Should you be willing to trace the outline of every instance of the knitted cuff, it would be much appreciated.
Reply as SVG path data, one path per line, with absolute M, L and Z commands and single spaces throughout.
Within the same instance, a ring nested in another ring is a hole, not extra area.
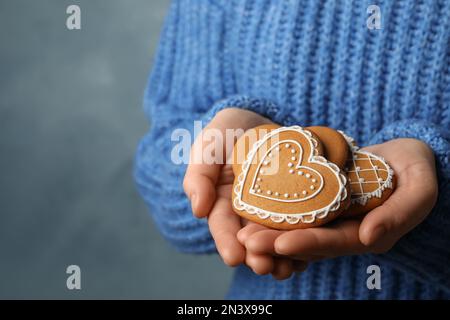
M 231 97 L 221 100 L 214 104 L 212 108 L 206 113 L 203 119 L 205 123 L 209 123 L 216 114 L 220 111 L 227 108 L 239 108 L 255 112 L 275 122 L 280 122 L 281 112 L 280 108 L 270 100 L 263 99 L 257 98 L 253 98 L 246 96 L 231 96 Z

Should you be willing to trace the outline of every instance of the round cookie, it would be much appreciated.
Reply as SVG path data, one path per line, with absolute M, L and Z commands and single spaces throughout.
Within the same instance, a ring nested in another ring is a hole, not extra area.
M 366 213 L 383 204 L 388 199 L 395 189 L 396 179 L 394 172 L 385 160 L 381 157 L 369 152 L 360 150 L 353 138 L 341 133 L 346 139 L 351 149 L 350 155 L 347 160 L 347 165 L 346 170 L 351 190 L 351 205 L 342 216 L 356 216 Z
M 317 136 L 321 142 L 324 148 L 325 156 L 327 160 L 336 164 L 342 169 L 344 169 L 346 164 L 349 152 L 349 146 L 346 140 L 341 133 L 331 128 L 322 126 L 314 126 L 305 128 Z
M 238 159 L 238 148 L 244 148 L 245 159 L 242 164 L 236 163 L 232 167 L 235 175 L 232 193 L 232 207 L 237 214 L 247 219 L 272 228 L 285 230 L 314 227 L 327 223 L 341 214 L 348 206 L 350 202 L 350 192 L 345 173 L 335 164 L 328 161 L 324 156 L 324 149 L 318 137 L 310 131 L 298 126 L 280 127 L 275 125 L 256 127 L 257 137 L 255 144 L 244 141 L 249 137 L 244 134 L 237 142 L 233 151 L 233 159 Z

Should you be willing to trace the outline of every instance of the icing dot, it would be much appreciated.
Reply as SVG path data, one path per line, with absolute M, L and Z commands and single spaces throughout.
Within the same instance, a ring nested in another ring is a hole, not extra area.
M 315 183 L 316 181 L 317 180 L 313 178 L 311 181 L 313 182 L 311 183 Z
M 353 180 L 350 178 L 348 178 L 349 182 L 351 182 Z
M 288 167 L 292 167 L 293 165 L 293 163 L 289 162 L 288 165 Z
M 259 189 L 257 191 L 258 193 L 262 193 L 260 192 L 263 190 Z
M 279 193 L 277 192 L 275 192 L 275 196 L 279 196 Z
M 288 148 L 290 147 L 290 144 L 285 144 L 285 147 Z
M 292 168 L 291 170 L 290 168 L 289 173 L 293 174 L 295 172 Z
M 306 189 L 305 191 L 304 189 L 302 192 L 303 195 L 306 195 L 307 193 Z
M 310 187 L 311 190 L 314 190 L 315 188 L 312 184 Z
M 286 192 L 284 195 L 285 198 L 288 198 L 289 196 L 288 192 L 287 194 Z
M 303 171 L 298 171 L 298 175 L 303 175 Z
M 296 160 L 296 157 L 292 157 L 291 160 L 294 161 Z
M 378 166 L 375 165 L 373 168 L 376 170 L 378 170 Z
M 359 178 L 359 182 L 364 182 L 364 178 Z
M 271 195 L 272 193 L 269 189 L 267 192 L 268 195 Z
M 296 193 L 294 193 L 294 197 L 298 197 L 298 194 Z
M 257 178 L 257 181 L 260 182 L 263 180 L 261 178 Z
M 269 163 L 269 161 L 264 161 L 263 163 L 264 165 L 268 165 Z
M 310 178 L 312 176 L 308 173 L 304 176 L 306 176 L 306 178 Z
M 359 171 L 361 168 L 358 166 L 356 166 L 355 170 L 356 168 L 356 171 Z
M 378 178 L 379 183 L 380 182 L 383 182 L 383 179 L 382 178 Z
M 272 157 L 274 155 L 270 152 L 268 155 L 268 157 Z
M 255 192 L 255 189 L 251 189 L 251 192 Z
M 257 185 L 256 183 L 255 188 L 258 189 L 259 187 L 258 183 Z
M 292 154 L 296 153 L 296 150 L 295 149 L 291 149 L 291 153 L 294 153 Z
M 262 168 L 260 171 L 261 174 L 264 174 L 264 170 Z
M 276 147 L 276 151 L 280 151 L 280 147 Z

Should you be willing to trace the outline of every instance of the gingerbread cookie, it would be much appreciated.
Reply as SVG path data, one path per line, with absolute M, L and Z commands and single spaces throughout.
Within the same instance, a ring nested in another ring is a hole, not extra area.
M 341 132 L 345 138 L 351 150 L 346 169 L 351 190 L 351 206 L 345 211 L 345 216 L 354 216 L 366 213 L 381 205 L 387 200 L 394 190 L 396 183 L 394 172 L 385 160 L 381 157 L 369 152 L 360 150 L 353 138 L 350 137 Z
M 237 154 L 244 149 L 245 159 L 241 165 L 236 164 L 232 167 L 235 174 L 232 196 L 232 204 L 235 212 L 245 218 L 275 229 L 287 229 L 306 228 L 321 225 L 335 218 L 346 209 L 350 202 L 349 189 L 345 173 L 335 164 L 327 160 L 324 156 L 324 148 L 317 136 L 310 131 L 298 126 L 285 127 L 269 126 L 261 126 L 252 130 L 256 132 L 256 142 L 250 143 L 243 141 L 249 137 L 245 135 L 238 140 L 233 151 L 233 158 L 238 160 Z

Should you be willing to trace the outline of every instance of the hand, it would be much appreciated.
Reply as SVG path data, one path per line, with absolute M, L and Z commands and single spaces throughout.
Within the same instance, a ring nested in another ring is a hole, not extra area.
M 307 261 L 313 261 L 340 256 L 367 253 L 384 253 L 391 249 L 398 240 L 425 219 L 434 206 L 437 199 L 438 191 L 434 156 L 432 150 L 423 142 L 413 139 L 398 139 L 363 149 L 384 157 L 394 170 L 397 178 L 397 187 L 387 201 L 361 218 L 347 219 L 341 219 L 322 227 L 289 231 L 271 230 L 261 226 L 247 226 L 240 231 L 238 236 L 249 252 L 256 254 L 271 254 L 275 256 L 289 257 L 294 260 Z M 251 264 L 252 269 L 257 267 Z
M 198 218 L 207 217 L 210 231 L 215 241 L 217 249 L 223 260 L 228 266 L 235 266 L 244 262 L 246 258 L 246 252 L 244 247 L 237 239 L 237 234 L 246 222 L 242 221 L 238 215 L 233 212 L 231 205 L 231 193 L 234 176 L 230 164 L 224 164 L 229 157 L 230 150 L 237 139 L 232 137 L 231 141 L 226 141 L 226 129 L 241 129 L 241 133 L 251 128 L 264 124 L 270 124 L 271 121 L 253 112 L 234 108 L 221 110 L 217 114 L 197 138 L 191 149 L 190 162 L 184 178 L 184 190 L 191 202 L 193 214 Z M 214 133 L 219 135 L 218 139 L 223 141 L 210 141 L 209 136 L 215 136 Z M 213 152 L 208 152 L 211 148 L 213 142 Z

